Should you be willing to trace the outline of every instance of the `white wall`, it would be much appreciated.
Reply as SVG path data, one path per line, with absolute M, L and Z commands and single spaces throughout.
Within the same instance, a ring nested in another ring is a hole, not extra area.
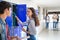
M 40 7 L 40 12 L 39 16 L 40 24 L 40 33 L 45 27 L 45 22 L 43 18 L 43 14 L 45 10 L 43 11 L 44 8 L 42 7 Z

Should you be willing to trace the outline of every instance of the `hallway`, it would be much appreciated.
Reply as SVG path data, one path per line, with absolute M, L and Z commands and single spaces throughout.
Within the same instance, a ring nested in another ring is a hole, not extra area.
M 39 33 L 37 40 L 60 40 L 60 31 L 54 30 L 48 30 L 44 29 L 41 33 Z

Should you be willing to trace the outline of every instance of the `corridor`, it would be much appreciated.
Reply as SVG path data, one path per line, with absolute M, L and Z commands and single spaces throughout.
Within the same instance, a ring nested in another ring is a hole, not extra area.
M 60 0 L 16 0 L 18 1 L 14 0 L 0 0 L 0 6 L 1 8 L 0 13 L 0 17 L 1 15 L 0 20 L 4 21 L 2 22 L 6 24 L 7 25 L 2 26 L 4 25 L 1 25 L 2 24 L 0 21 L 0 28 L 1 29 L 0 32 L 0 37 L 1 39 L 0 40 L 4 38 L 1 36 L 2 34 L 2 32 L 5 32 L 7 34 L 4 34 L 6 38 L 4 39 L 11 40 L 28 40 L 28 38 L 31 40 L 32 39 L 33 40 L 34 39 L 35 40 L 36 37 L 36 40 L 60 40 L 60 4 L 59 6 Z M 11 7 L 11 8 L 6 6 L 6 8 L 5 7 L 5 3 L 2 2 L 6 2 L 6 4 L 7 5 L 9 6 L 9 3 Z M 5 11 L 5 13 L 8 13 L 5 15 L 3 15 Z M 9 10 L 5 10 L 7 9 L 9 9 L 7 8 L 11 9 Z M 8 15 L 7 15 L 9 12 L 10 16 Z M 2 14 L 1 10 L 2 11 L 4 12 Z M 2 6 L 3 3 L 3 8 Z M 1 30 L 3 29 L 4 31 Z M 26 35 L 29 34 L 28 36 Z M 4 28 L 5 27 L 5 30 Z
M 58 30 L 48 30 L 44 29 L 41 33 L 39 33 L 37 40 L 60 40 L 60 31 Z

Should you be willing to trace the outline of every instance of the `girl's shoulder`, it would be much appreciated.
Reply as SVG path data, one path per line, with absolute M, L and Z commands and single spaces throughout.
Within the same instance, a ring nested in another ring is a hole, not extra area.
M 34 21 L 33 17 L 30 21 L 33 22 L 34 22 Z

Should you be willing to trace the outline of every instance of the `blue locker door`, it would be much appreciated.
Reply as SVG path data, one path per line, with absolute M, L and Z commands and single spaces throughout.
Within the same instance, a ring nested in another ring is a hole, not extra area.
M 24 22 L 26 21 L 26 4 L 21 4 L 23 5 L 16 5 L 16 14 L 21 21 Z

